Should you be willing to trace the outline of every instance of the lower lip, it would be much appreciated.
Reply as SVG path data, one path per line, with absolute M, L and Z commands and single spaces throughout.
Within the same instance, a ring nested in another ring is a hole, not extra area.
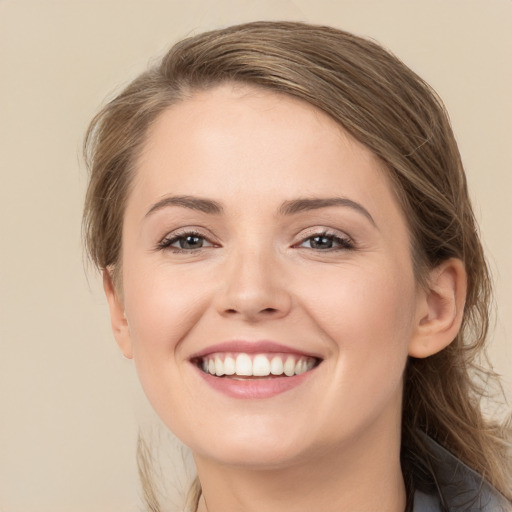
M 247 399 L 260 399 L 269 398 L 293 389 L 306 381 L 314 370 L 308 371 L 302 374 L 289 377 L 280 377 L 253 379 L 243 379 L 239 380 L 225 377 L 218 377 L 208 374 L 197 368 L 197 370 L 206 383 L 214 389 L 232 398 Z

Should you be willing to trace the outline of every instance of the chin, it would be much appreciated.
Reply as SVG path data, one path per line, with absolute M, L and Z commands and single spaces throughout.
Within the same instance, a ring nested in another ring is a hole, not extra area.
M 307 451 L 315 444 L 313 440 L 306 445 L 308 437 L 305 432 L 293 432 L 289 425 L 284 425 L 273 418 L 266 422 L 252 417 L 248 422 L 231 422 L 227 425 L 218 423 L 215 427 L 212 423 L 208 432 L 204 431 L 193 433 L 189 431 L 180 436 L 181 432 L 175 432 L 192 451 L 195 457 L 205 458 L 222 465 L 243 467 L 247 469 L 270 469 L 289 466 L 302 459 Z
M 252 446 L 241 446 L 230 444 L 226 449 L 222 450 L 196 452 L 192 450 L 195 457 L 206 458 L 217 464 L 225 466 L 236 467 L 242 468 L 246 470 L 273 470 L 286 468 L 295 465 L 304 459 L 304 455 L 299 448 L 288 447 L 284 450 L 282 446 L 279 447 L 274 444 L 268 443 L 263 446 L 255 441 Z

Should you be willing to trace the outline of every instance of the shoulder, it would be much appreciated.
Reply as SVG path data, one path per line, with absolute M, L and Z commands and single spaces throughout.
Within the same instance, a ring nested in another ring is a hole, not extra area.
M 413 512 L 512 512 L 512 504 L 481 476 L 428 436 L 426 440 L 431 457 L 433 474 L 435 481 L 435 488 L 429 492 L 415 491 L 414 502 Z

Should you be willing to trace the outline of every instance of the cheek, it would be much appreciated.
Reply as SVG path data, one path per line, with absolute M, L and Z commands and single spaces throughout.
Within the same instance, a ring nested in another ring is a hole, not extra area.
M 325 361 L 325 369 L 333 386 L 325 389 L 323 400 L 317 403 L 318 417 L 331 417 L 331 437 L 336 438 L 340 429 L 352 432 L 370 424 L 385 411 L 399 415 L 401 399 L 402 379 L 407 358 L 408 346 L 413 330 L 413 314 L 415 299 L 414 279 L 390 268 L 388 272 L 382 272 L 382 267 L 373 273 L 371 267 L 366 266 L 363 273 L 353 269 L 335 279 L 330 278 L 329 292 L 324 294 L 322 301 L 310 302 L 310 316 L 320 326 L 330 342 L 334 356 Z
M 323 325 L 332 326 L 333 334 L 351 335 L 371 330 L 380 331 L 384 329 L 400 330 L 400 326 L 410 327 L 415 307 L 415 284 L 412 272 L 401 271 L 397 262 L 384 263 L 376 262 L 372 264 L 360 265 L 353 264 L 338 268 L 326 274 L 311 275 L 309 279 L 309 306 L 315 309 L 315 315 L 321 315 Z M 352 329 L 346 329 L 345 324 L 351 325 Z M 302 296 L 308 296 L 306 289 Z M 315 294 L 310 292 L 316 289 Z
M 398 265 L 380 263 L 359 268 L 341 269 L 337 276 L 331 276 L 329 282 L 325 282 L 327 292 L 323 294 L 322 299 L 310 302 L 310 316 L 315 319 L 330 340 L 338 363 L 336 370 L 339 374 L 339 382 L 354 382 L 366 380 L 365 386 L 375 388 L 382 385 L 377 376 L 385 377 L 396 382 L 400 380 L 407 357 L 408 347 L 413 331 L 415 312 L 416 293 L 415 282 L 411 272 L 402 271 Z
M 159 416 L 173 431 L 177 431 L 176 418 L 184 415 L 183 409 L 191 399 L 185 385 L 183 358 L 181 354 L 182 341 L 188 336 L 200 320 L 208 303 L 208 290 L 201 286 L 199 278 L 185 272 L 173 273 L 164 268 L 147 270 L 127 263 L 124 267 L 126 277 L 124 281 L 126 316 L 128 320 L 134 362 L 140 382 L 148 399 Z
M 146 359 L 166 357 L 171 357 L 179 347 L 182 339 L 193 327 L 201 317 L 208 302 L 206 298 L 208 293 L 204 285 L 204 280 L 192 273 L 182 272 L 170 272 L 163 264 L 162 268 L 146 271 L 141 267 L 131 266 L 135 271 L 130 271 L 130 266 L 126 265 L 125 292 L 126 299 L 125 306 L 132 340 L 135 359 L 144 357 Z

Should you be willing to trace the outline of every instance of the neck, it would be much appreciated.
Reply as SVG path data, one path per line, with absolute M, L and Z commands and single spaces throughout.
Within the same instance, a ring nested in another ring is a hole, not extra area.
M 394 442 L 390 443 L 390 432 L 380 433 L 353 440 L 337 450 L 330 449 L 313 457 L 307 457 L 307 464 L 299 461 L 286 467 L 259 469 L 249 469 L 242 467 L 223 466 L 213 461 L 196 457 L 196 464 L 203 491 L 198 512 L 277 512 L 283 510 L 290 512 L 309 512 L 316 509 L 325 512 L 339 512 L 345 510 L 362 512 L 378 510 L 382 512 L 404 512 L 406 496 L 399 458 L 400 446 L 400 433 L 395 431 Z

